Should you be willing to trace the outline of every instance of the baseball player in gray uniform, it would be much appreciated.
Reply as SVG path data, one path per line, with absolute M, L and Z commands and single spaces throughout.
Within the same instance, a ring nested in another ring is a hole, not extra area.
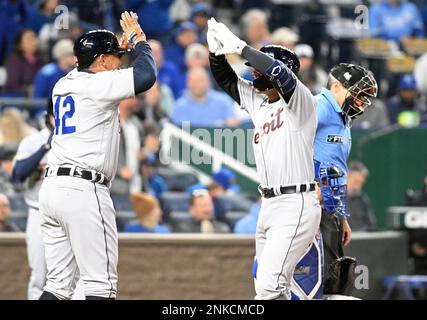
M 46 275 L 47 271 L 41 227 L 41 217 L 39 211 L 39 192 L 43 178 L 44 169 L 47 162 L 47 155 L 51 147 L 51 140 L 53 132 L 54 121 L 53 112 L 53 106 L 50 100 L 45 117 L 45 128 L 38 132 L 26 137 L 21 141 L 14 159 L 12 177 L 17 182 L 25 182 L 25 201 L 28 207 L 28 211 L 26 231 L 27 256 L 31 272 L 28 288 L 27 297 L 30 300 L 37 300 L 41 296 L 46 280 Z M 84 299 L 84 291 L 80 280 L 78 282 L 72 299 L 79 300 Z
M 211 70 L 218 84 L 245 110 L 250 114 L 255 128 L 253 139 L 253 146 L 257 169 L 261 183 L 259 190 L 263 197 L 256 233 L 256 257 L 258 264 L 255 283 L 256 299 L 291 299 L 290 286 L 296 264 L 310 244 L 319 226 L 321 210 L 315 191 L 313 159 L 313 146 L 316 129 L 315 100 L 310 91 L 295 77 L 299 70 L 299 61 L 293 52 L 281 46 L 265 46 L 259 51 L 249 46 L 237 37 L 223 24 L 216 22 L 213 18 L 209 21 L 208 38 Z M 238 54 L 247 60 L 249 65 L 253 67 L 255 80 L 250 82 L 238 77 L 227 62 L 224 54 Z
M 156 69 L 151 49 L 139 24 L 137 14 L 124 12 L 120 21 L 124 34 L 124 43 L 134 45 L 135 59 L 133 67 L 119 70 L 121 63 L 120 57 L 128 50 L 121 46 L 113 32 L 105 30 L 90 31 L 75 41 L 74 50 L 78 63 L 77 68 L 58 81 L 53 90 L 52 99 L 54 105 L 55 125 L 51 151 L 48 156 L 47 168 L 40 192 L 40 211 L 42 215 L 42 227 L 47 267 L 47 282 L 40 300 L 70 299 L 75 286 L 75 275 L 78 271 L 83 282 L 86 299 L 115 299 L 117 292 L 118 241 L 114 207 L 110 197 L 109 188 L 117 168 L 119 140 L 119 122 L 118 105 L 121 100 L 132 97 L 150 88 L 156 82 Z

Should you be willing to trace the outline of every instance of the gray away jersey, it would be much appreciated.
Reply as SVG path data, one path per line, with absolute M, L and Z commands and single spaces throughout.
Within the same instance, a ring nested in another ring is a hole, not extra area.
M 17 161 L 25 159 L 29 157 L 39 150 L 44 144 L 46 144 L 51 133 L 46 127 L 45 129 L 30 135 L 24 138 L 20 143 L 16 154 L 14 159 L 14 163 Z M 38 209 L 39 205 L 38 202 L 38 198 L 39 192 L 43 178 L 43 170 L 47 162 L 48 153 L 44 155 L 39 164 L 39 171 L 35 172 L 29 176 L 26 180 L 25 201 L 28 206 L 34 208 Z
M 134 97 L 133 68 L 95 73 L 79 72 L 75 69 L 58 81 L 53 90 L 52 96 L 55 116 L 55 133 L 53 137 L 51 150 L 48 159 L 48 165 L 54 167 L 66 165 L 74 165 L 86 169 L 92 169 L 105 174 L 108 179 L 113 179 L 117 169 L 119 146 L 119 118 L 118 103 L 124 99 Z
M 298 80 L 293 94 L 288 104 L 282 97 L 274 103 L 269 103 L 266 94 L 257 93 L 251 83 L 239 77 L 238 86 L 242 108 L 250 114 L 255 127 L 253 139 L 253 147 L 258 174 L 262 185 L 272 187 L 312 182 L 314 178 L 313 147 L 317 124 L 315 99 L 309 90 Z

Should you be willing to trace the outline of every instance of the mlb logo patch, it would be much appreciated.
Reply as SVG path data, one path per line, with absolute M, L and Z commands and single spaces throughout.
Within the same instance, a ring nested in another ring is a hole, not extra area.
M 337 143 L 342 144 L 343 142 L 343 136 L 337 135 L 328 135 L 327 138 L 327 142 L 330 143 Z

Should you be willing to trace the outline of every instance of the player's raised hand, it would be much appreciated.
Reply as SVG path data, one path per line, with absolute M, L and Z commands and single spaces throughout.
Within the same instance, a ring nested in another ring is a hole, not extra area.
M 231 54 L 235 53 L 241 55 L 243 48 L 248 44 L 242 40 L 232 33 L 226 25 L 222 23 L 217 22 L 213 19 L 210 24 L 209 28 L 210 36 L 219 41 L 221 48 L 215 51 L 215 55 Z
M 210 18 L 212 19 L 208 20 L 208 26 L 207 39 L 209 51 L 212 53 L 214 53 L 221 48 L 221 44 L 219 40 L 214 37 L 212 31 L 213 29 L 215 24 L 217 23 L 215 19 L 214 18 Z
M 123 31 L 122 44 L 127 46 L 128 42 L 132 43 L 134 45 L 141 41 L 146 41 L 146 37 L 140 26 L 138 22 L 138 18 L 137 14 L 131 11 L 130 13 L 126 11 L 122 13 L 120 23 Z

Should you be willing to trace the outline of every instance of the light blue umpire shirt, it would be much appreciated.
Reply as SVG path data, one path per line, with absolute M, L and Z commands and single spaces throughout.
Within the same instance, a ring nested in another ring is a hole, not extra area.
M 314 145 L 315 176 L 318 178 L 318 166 L 315 162 L 322 163 L 329 162 L 339 166 L 347 176 L 347 162 L 351 148 L 351 143 L 350 120 L 348 117 L 344 123 L 345 116 L 342 110 L 329 90 L 324 88 L 319 94 L 315 96 L 317 104 L 317 114 L 318 122 Z

